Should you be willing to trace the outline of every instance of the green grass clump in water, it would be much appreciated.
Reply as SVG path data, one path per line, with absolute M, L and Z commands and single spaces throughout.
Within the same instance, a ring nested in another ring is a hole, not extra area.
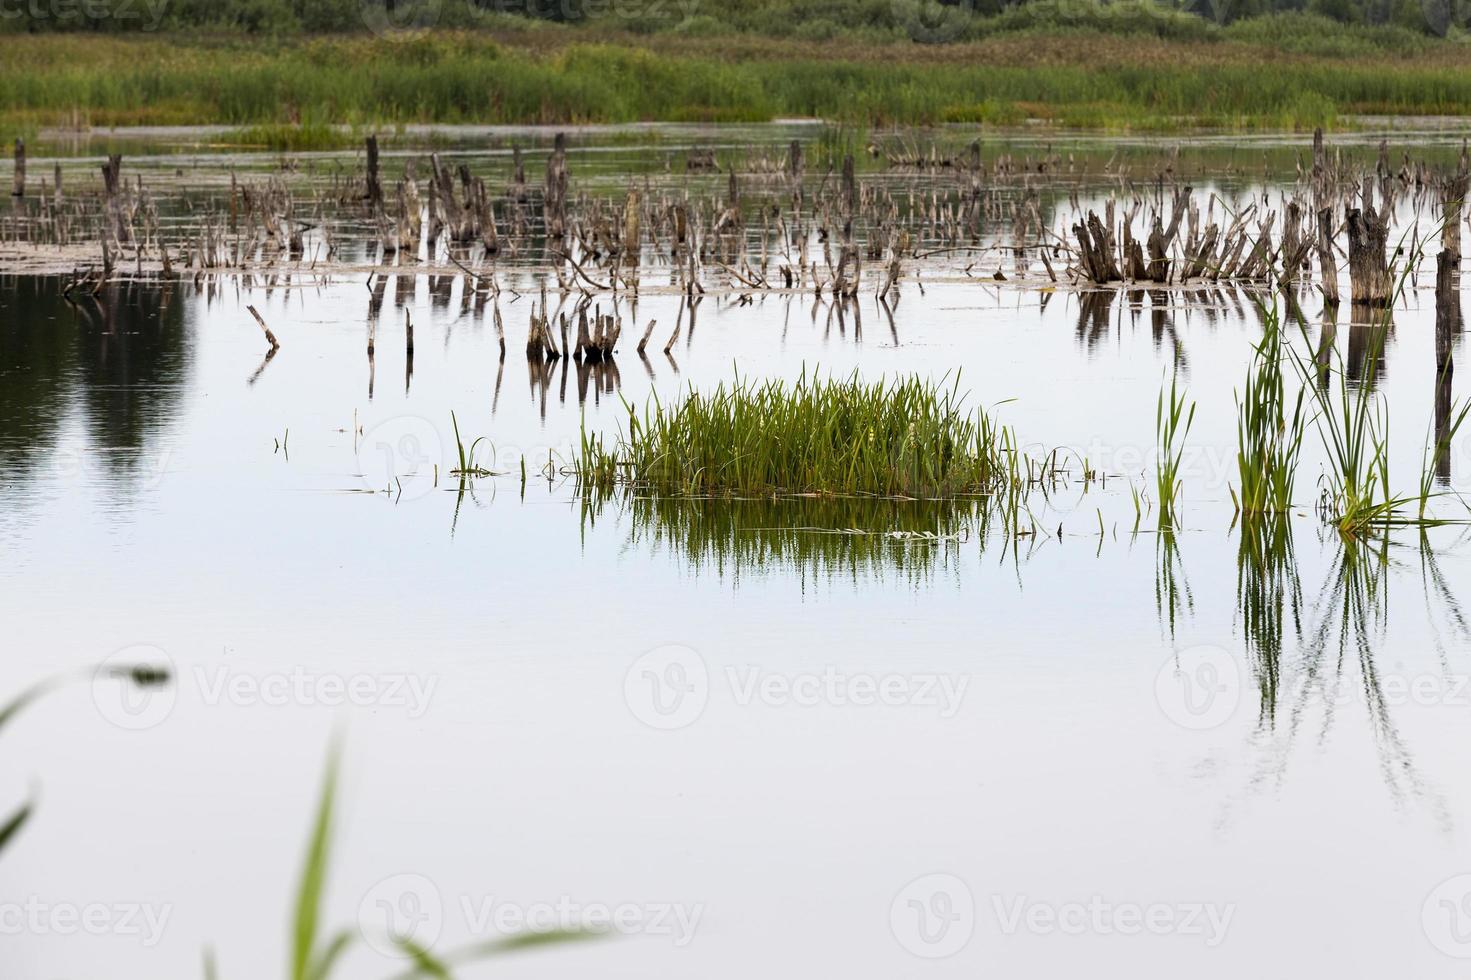
M 1243 395 L 1238 397 L 1238 468 L 1239 490 L 1231 490 L 1233 503 L 1246 520 L 1287 514 L 1291 505 L 1296 469 L 1306 425 L 1304 406 L 1305 388 L 1300 388 L 1289 409 L 1284 380 L 1284 357 L 1278 312 L 1275 306 L 1264 310 L 1265 331 L 1262 341 L 1255 347 L 1252 366 L 1248 372 Z
M 609 447 L 601 436 L 583 432 L 577 467 L 583 485 L 602 491 L 621 484 L 661 494 L 695 496 L 817 494 L 931 498 L 990 493 L 1004 488 L 1013 475 L 1014 439 L 983 411 L 966 411 L 956 380 L 949 388 L 914 377 L 865 383 L 855 374 L 843 380 L 821 379 L 804 371 L 794 384 L 738 378 L 708 394 L 691 391 L 684 401 L 670 408 L 653 400 L 641 415 L 631 408 L 627 433 Z
M 1313 418 L 1323 444 L 1328 470 L 1318 506 L 1321 517 L 1351 538 L 1394 527 L 1424 527 L 1465 522 L 1465 518 L 1453 520 L 1426 514 L 1428 502 L 1441 494 L 1432 492 L 1433 468 L 1441 452 L 1446 451 L 1467 415 L 1467 406 L 1452 407 L 1449 427 L 1435 442 L 1435 451 L 1424 454 L 1419 494 L 1396 494 L 1390 489 L 1388 415 L 1384 400 L 1370 384 L 1350 385 L 1340 359 L 1336 372 L 1331 365 L 1324 367 L 1320 385 L 1311 382 L 1320 376 L 1317 368 L 1295 350 L 1291 356 L 1305 387 L 1312 391 L 1317 411 Z M 1372 328 L 1365 356 L 1365 377 L 1372 377 L 1391 325 L 1393 306 L 1400 300 L 1408 277 L 1421 258 L 1418 252 L 1407 263 L 1379 320 Z

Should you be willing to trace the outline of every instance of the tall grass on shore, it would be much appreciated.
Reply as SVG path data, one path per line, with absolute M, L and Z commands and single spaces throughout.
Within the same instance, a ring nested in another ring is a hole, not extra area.
M 410 37 L 321 36 L 265 41 L 247 36 L 145 36 L 48 35 L 6 37 L 0 65 L 0 126 L 217 124 L 258 128 L 246 134 L 273 145 L 329 145 L 336 139 L 326 126 L 422 122 L 575 124 L 642 121 L 760 121 L 800 115 L 863 125 L 958 122 L 1009 123 L 1031 118 L 1073 127 L 1159 130 L 1191 125 L 1271 129 L 1333 126 L 1340 113 L 1467 114 L 1471 109 L 1471 55 L 1446 41 L 1406 58 L 1371 47 L 1352 55 L 1283 54 L 1264 39 L 1227 43 L 1063 32 L 996 36 L 970 43 L 936 46 L 842 40 L 819 44 L 761 39 L 583 32 L 440 32 Z M 301 133 L 270 128 L 301 125 Z
M 764 496 L 800 494 L 936 498 L 995 493 L 1017 478 L 1014 439 L 984 411 L 965 409 L 957 376 L 948 386 L 914 377 L 864 383 L 855 373 L 845 379 L 826 379 L 804 370 L 794 384 L 772 379 L 758 383 L 739 377 L 707 394 L 692 391 L 674 407 L 652 400 L 641 415 L 630 406 L 628 428 L 610 446 L 602 436 L 583 431 L 576 469 L 582 485 L 605 492 L 620 483 L 653 493 L 682 496 Z

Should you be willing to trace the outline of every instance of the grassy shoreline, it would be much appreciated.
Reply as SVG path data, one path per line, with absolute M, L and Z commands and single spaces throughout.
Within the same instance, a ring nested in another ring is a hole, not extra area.
M 889 43 L 775 41 L 760 37 L 684 38 L 570 30 L 439 32 L 401 37 L 334 35 L 278 40 L 240 36 L 142 36 L 44 35 L 4 37 L 7 55 L 0 63 L 0 124 L 11 129 L 66 126 L 223 124 L 242 127 L 389 125 L 397 123 L 591 123 L 644 121 L 763 121 L 778 117 L 810 116 L 863 125 L 963 123 L 1007 125 L 1037 118 L 1060 126 L 1105 130 L 1165 130 L 1189 125 L 1229 129 L 1304 129 L 1333 126 L 1341 114 L 1471 115 L 1471 47 L 1445 40 L 1413 51 L 1334 56 L 1288 51 L 1275 44 L 1060 32 L 997 37 L 971 43 L 929 46 Z

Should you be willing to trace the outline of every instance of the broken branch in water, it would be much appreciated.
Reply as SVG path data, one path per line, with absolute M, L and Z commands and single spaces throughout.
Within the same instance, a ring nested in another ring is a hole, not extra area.
M 272 351 L 279 349 L 279 342 L 262 317 L 253 305 L 249 305 L 247 308 L 263 331 L 266 339 L 269 344 Z

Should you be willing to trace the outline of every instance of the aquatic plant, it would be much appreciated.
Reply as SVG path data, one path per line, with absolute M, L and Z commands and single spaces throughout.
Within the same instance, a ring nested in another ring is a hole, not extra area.
M 1432 492 L 1435 464 L 1467 417 L 1466 405 L 1451 413 L 1453 422 L 1430 441 L 1435 448 L 1424 453 L 1418 494 L 1395 493 L 1391 490 L 1389 467 L 1388 406 L 1371 383 L 1350 384 L 1342 360 L 1335 350 L 1325 363 L 1312 361 L 1292 348 L 1292 359 L 1306 390 L 1311 391 L 1317 405 L 1313 420 L 1324 448 L 1327 470 L 1317 509 L 1321 517 L 1347 535 L 1362 535 L 1376 528 L 1442 525 L 1452 520 L 1427 514 L 1428 501 L 1440 495 Z M 1403 294 L 1404 286 L 1419 256 L 1410 259 L 1396 278 L 1392 301 L 1370 328 L 1363 360 L 1362 375 L 1372 378 L 1381 357 L 1392 320 L 1392 307 Z
M 462 484 L 466 478 L 492 475 L 491 471 L 475 463 L 475 454 L 480 444 L 487 441 L 486 437 L 477 437 L 467 446 L 461 437 L 455 413 L 451 412 L 453 434 L 455 438 L 458 463 L 450 473 L 460 477 Z
M 966 411 L 956 377 L 948 386 L 914 377 L 863 383 L 856 373 L 843 380 L 821 378 L 804 370 L 793 385 L 775 379 L 756 383 L 738 376 L 707 395 L 691 390 L 680 404 L 668 407 L 653 398 L 641 414 L 629 405 L 628 427 L 611 446 L 584 426 L 575 468 L 582 486 L 605 491 L 618 483 L 655 493 L 690 496 L 812 494 L 934 498 L 992 493 L 1025 484 L 1039 475 L 1032 461 L 1021 460 L 1013 436 L 983 411 Z
M 1236 509 L 1248 520 L 1270 515 L 1286 514 L 1291 506 L 1297 465 L 1305 432 L 1304 387 L 1300 387 L 1290 406 L 1285 392 L 1282 336 L 1276 303 L 1264 310 L 1265 331 L 1261 341 L 1255 345 L 1252 364 L 1248 371 L 1244 391 L 1237 399 L 1238 450 L 1237 455 L 1239 490 L 1232 488 L 1231 495 Z
M 1192 425 L 1196 406 L 1192 401 L 1187 410 L 1185 393 L 1178 388 L 1178 376 L 1172 374 L 1168 391 L 1162 387 L 1157 400 L 1156 425 L 1158 456 L 1156 482 L 1156 490 L 1159 530 L 1167 532 L 1176 529 L 1176 511 L 1183 482 L 1180 475 L 1183 460 L 1184 444 Z

